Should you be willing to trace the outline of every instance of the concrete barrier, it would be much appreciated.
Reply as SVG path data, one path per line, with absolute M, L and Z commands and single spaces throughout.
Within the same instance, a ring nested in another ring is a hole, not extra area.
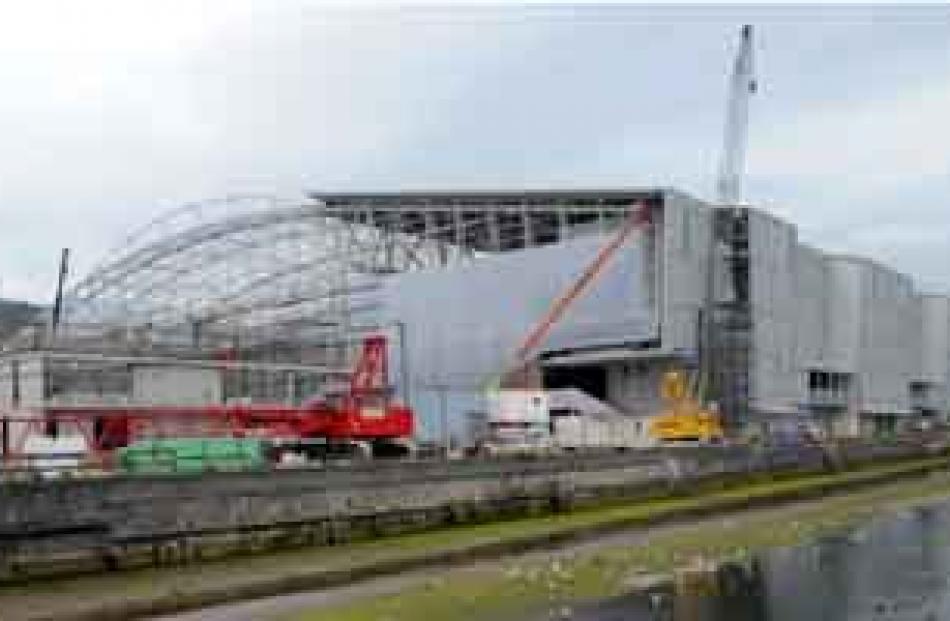
M 911 445 L 884 447 L 857 444 L 842 448 L 833 461 L 817 447 L 759 449 L 729 448 L 694 450 L 689 449 L 555 459 L 382 464 L 376 463 L 344 468 L 258 472 L 208 473 L 203 475 L 121 476 L 102 479 L 11 482 L 0 485 L 0 582 L 13 582 L 33 577 L 183 562 L 226 554 L 303 545 L 328 545 L 458 523 L 561 511 L 620 498 L 643 498 L 691 491 L 706 482 L 742 479 L 761 474 L 815 471 L 874 460 L 892 459 L 922 454 L 922 447 Z

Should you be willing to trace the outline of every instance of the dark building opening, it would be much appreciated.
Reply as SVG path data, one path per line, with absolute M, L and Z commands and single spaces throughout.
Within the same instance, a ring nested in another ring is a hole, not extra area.
M 591 396 L 603 401 L 607 400 L 607 372 L 605 367 L 590 365 L 583 366 L 563 366 L 544 368 L 544 388 L 551 389 L 576 388 L 583 391 Z

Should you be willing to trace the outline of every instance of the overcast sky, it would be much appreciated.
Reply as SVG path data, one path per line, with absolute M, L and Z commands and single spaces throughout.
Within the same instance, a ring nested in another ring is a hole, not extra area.
M 307 189 L 487 188 L 674 185 L 702 198 L 712 198 L 720 146 L 727 78 L 740 23 L 756 25 L 760 91 L 752 105 L 746 198 L 800 224 L 802 238 L 832 250 L 872 254 L 918 278 L 924 289 L 950 290 L 950 8 L 659 9 L 645 7 L 428 9 L 343 11 L 290 2 L 163 2 L 4 2 L 0 20 L 0 296 L 48 300 L 53 292 L 59 248 L 73 247 L 77 273 L 102 257 L 131 230 L 181 202 L 251 192 L 294 196 Z

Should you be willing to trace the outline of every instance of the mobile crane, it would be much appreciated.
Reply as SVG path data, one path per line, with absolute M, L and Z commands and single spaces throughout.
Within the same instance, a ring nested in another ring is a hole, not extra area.
M 277 455 L 295 452 L 308 457 L 323 457 L 329 455 L 361 455 L 365 456 L 402 455 L 410 452 L 416 417 L 412 409 L 394 400 L 388 378 L 387 338 L 381 334 L 368 336 L 363 340 L 361 354 L 344 390 L 324 393 L 297 406 L 281 404 L 210 404 L 190 406 L 133 405 L 54 406 L 46 408 L 36 423 L 55 426 L 59 424 L 75 429 L 85 438 L 90 451 L 107 454 L 145 439 L 241 439 L 254 438 L 268 441 Z

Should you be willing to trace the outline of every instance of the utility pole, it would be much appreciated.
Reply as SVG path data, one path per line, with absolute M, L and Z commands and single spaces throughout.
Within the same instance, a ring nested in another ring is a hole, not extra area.
M 62 248 L 57 284 L 52 313 L 51 321 L 50 338 L 54 338 L 61 319 L 64 288 L 66 278 L 68 273 L 69 248 Z

